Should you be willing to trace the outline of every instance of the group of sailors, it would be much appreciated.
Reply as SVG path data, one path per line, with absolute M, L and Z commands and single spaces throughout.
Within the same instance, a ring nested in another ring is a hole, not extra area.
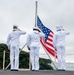
M 10 57 L 11 71 L 18 71 L 19 69 L 19 49 L 20 43 L 19 39 L 21 35 L 25 35 L 27 32 L 20 29 L 19 28 L 16 24 L 15 26 L 14 24 L 13 29 L 11 33 L 10 32 L 7 38 L 7 44 L 8 48 L 10 51 Z M 27 47 L 30 51 L 30 62 L 32 66 L 32 71 L 38 71 L 39 69 L 39 56 L 40 42 L 40 37 L 45 38 L 45 34 L 37 27 L 33 27 L 33 31 L 27 35 L 27 37 L 26 41 Z M 67 34 L 68 36 L 69 32 L 67 32 L 62 28 L 64 27 L 59 25 L 57 26 L 56 27 L 56 31 L 58 32 L 54 33 L 53 42 L 54 47 L 57 52 L 57 57 L 58 55 L 57 61 L 58 59 L 58 64 L 57 69 L 60 70 L 64 70 L 64 72 L 66 68 L 65 65 L 66 65 L 65 60 L 65 38 Z

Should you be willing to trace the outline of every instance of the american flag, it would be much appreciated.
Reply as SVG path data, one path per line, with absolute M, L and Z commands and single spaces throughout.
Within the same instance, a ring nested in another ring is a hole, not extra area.
M 40 40 L 40 41 L 45 49 L 45 50 L 49 51 L 47 52 L 49 53 L 53 56 L 55 57 L 55 50 L 53 44 L 53 36 L 54 34 L 51 30 L 44 26 L 39 17 L 37 15 L 37 26 L 45 35 L 45 39 L 44 41 L 42 37 Z M 56 57 L 57 57 L 57 56 L 56 55 Z

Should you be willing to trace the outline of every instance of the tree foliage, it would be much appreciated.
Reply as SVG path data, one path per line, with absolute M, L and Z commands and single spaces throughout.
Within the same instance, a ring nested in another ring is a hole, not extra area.
M 5 59 L 6 59 L 5 64 L 6 65 L 9 63 L 9 53 L 10 53 L 6 44 L 2 43 L 0 43 L 0 69 L 2 69 L 3 65 L 3 58 L 4 50 L 6 52 L 5 55 L 6 56 Z M 5 67 L 6 67 L 7 66 L 5 66 Z
M 51 64 L 51 60 L 47 59 L 40 58 L 40 62 L 39 60 L 40 64 L 40 69 L 43 70 L 52 70 L 53 69 L 50 64 Z

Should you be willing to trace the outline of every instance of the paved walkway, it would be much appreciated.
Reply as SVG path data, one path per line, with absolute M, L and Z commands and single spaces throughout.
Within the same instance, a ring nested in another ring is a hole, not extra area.
M 5 70 L 7 71 L 0 70 L 0 75 L 74 75 L 74 71 L 60 71 L 50 70 L 46 70 L 34 71 L 25 70 L 21 71 L 15 71 Z

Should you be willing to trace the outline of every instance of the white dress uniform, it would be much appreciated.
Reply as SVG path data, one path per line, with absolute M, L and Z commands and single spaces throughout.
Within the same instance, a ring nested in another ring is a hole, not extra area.
M 21 30 L 16 29 L 12 31 L 8 36 L 7 40 L 7 44 L 10 49 L 10 58 L 11 70 L 13 69 L 14 70 L 18 70 L 19 66 L 19 45 L 20 45 L 19 41 L 20 35 L 23 35 L 27 33 L 25 31 L 21 31 Z
M 40 37 L 45 37 L 45 35 L 41 32 L 39 32 L 35 30 L 36 31 L 34 31 L 27 36 L 27 46 L 31 47 L 30 48 L 30 61 L 32 66 L 32 70 L 39 70 L 39 54 L 40 42 Z
M 69 32 L 64 31 L 62 28 L 62 26 L 58 26 L 56 27 L 57 31 L 54 35 L 53 43 L 55 48 L 56 48 L 57 52 L 58 60 L 58 70 L 65 70 L 66 69 L 66 65 L 65 58 L 66 57 L 65 52 L 65 43 L 66 45 L 65 38 L 67 34 L 68 36 Z

